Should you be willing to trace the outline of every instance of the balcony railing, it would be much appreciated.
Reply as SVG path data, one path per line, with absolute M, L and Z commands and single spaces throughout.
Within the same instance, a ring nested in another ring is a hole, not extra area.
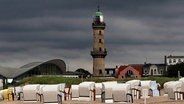
M 101 56 L 105 57 L 107 55 L 107 51 L 91 51 L 91 55 L 94 57 L 97 56 Z

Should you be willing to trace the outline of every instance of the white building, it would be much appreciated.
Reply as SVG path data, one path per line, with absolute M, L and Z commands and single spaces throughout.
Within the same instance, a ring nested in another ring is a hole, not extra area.
M 178 63 L 184 62 L 184 56 L 176 56 L 168 55 L 170 56 L 165 56 L 165 64 L 168 65 L 174 65 Z

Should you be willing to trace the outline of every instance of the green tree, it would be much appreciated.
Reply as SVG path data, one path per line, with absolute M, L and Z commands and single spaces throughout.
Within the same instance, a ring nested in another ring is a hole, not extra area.
M 91 77 L 91 73 L 88 71 L 84 69 L 80 68 L 75 71 L 75 72 L 79 73 L 80 77 L 81 77 L 82 74 L 82 77 L 86 78 L 87 77 Z
M 175 65 L 169 65 L 167 69 L 168 71 L 167 72 L 167 76 L 170 77 L 178 77 L 178 71 L 180 71 L 180 75 L 183 76 L 184 76 L 184 63 L 179 63 Z

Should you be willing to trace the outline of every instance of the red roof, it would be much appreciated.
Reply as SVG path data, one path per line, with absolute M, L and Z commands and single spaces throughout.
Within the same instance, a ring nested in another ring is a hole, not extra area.
M 123 65 L 119 67 L 118 70 L 118 74 L 119 76 L 120 72 L 130 66 L 131 67 L 132 67 L 140 73 L 138 74 L 142 74 L 143 66 L 144 65 Z

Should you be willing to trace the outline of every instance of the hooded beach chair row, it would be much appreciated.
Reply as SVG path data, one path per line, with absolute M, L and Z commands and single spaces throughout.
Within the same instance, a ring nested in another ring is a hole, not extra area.
M 63 84 L 47 85 L 31 84 L 23 86 L 23 99 L 25 102 L 28 101 L 34 102 L 39 101 L 44 104 L 49 103 L 60 103 L 64 100 L 64 96 L 63 92 L 64 92 L 65 85 L 63 82 Z
M 91 82 L 89 81 L 83 82 L 77 85 L 71 85 L 71 88 L 65 88 L 65 84 L 47 85 L 34 84 L 26 85 L 23 88 L 24 101 L 39 101 L 43 103 L 56 103 L 61 102 L 68 99 L 69 100 L 90 101 L 94 101 L 96 98 L 99 99 L 104 103 L 123 102 L 133 102 L 133 98 L 139 99 L 141 95 L 147 96 L 146 97 L 150 95 L 150 88 L 152 91 L 152 96 L 154 95 L 153 92 L 153 91 L 157 89 L 156 85 L 156 81 L 146 81 L 134 80 L 130 80 L 132 81 L 128 81 L 125 83 L 117 83 L 117 81 L 111 81 L 99 83 Z M 147 91 L 145 95 L 145 90 Z M 144 90 L 144 95 L 143 93 Z
M 83 82 L 78 85 L 71 85 L 71 99 L 74 100 L 93 101 L 96 99 L 102 99 L 100 100 L 104 103 L 123 102 L 133 102 L 133 99 L 137 99 L 146 97 L 147 98 L 151 96 L 159 96 L 159 93 L 156 81 L 146 80 L 147 81 L 135 80 L 130 80 L 132 81 L 128 81 L 125 83 L 117 83 L 117 81 L 111 81 L 99 83 L 89 82 Z
M 151 96 L 160 96 L 160 93 L 158 89 L 158 83 L 155 82 L 157 81 L 147 80 L 132 80 L 128 81 L 125 83 L 130 84 L 131 88 L 131 92 L 134 99 L 135 99 L 146 98 L 144 97 L 149 98 Z
M 122 83 L 118 83 L 115 81 L 111 81 L 109 82 L 103 82 L 102 85 L 102 102 L 105 103 L 121 103 L 125 102 L 124 103 L 126 102 L 133 103 L 133 98 L 131 92 L 131 86 L 130 84 Z
M 122 102 L 129 102 L 127 101 L 133 102 L 132 95 L 130 90 L 130 86 L 131 85 L 123 83 L 119 84 L 118 85 L 117 81 L 112 81 L 108 82 L 99 83 L 89 82 L 83 82 L 78 85 L 71 85 L 71 98 L 72 100 L 87 101 L 94 101 L 96 97 L 97 98 L 99 99 L 100 98 L 103 103 L 107 103 Z

